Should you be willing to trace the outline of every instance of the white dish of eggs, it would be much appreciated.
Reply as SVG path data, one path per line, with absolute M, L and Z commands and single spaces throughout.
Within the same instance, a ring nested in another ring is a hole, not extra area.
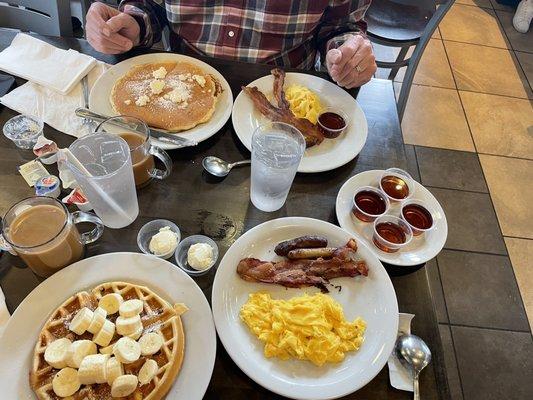
M 398 307 L 395 292 L 389 277 L 381 263 L 369 248 L 361 241 L 356 239 L 358 246 L 357 255 L 366 261 L 369 271 L 368 276 L 359 276 L 333 279 L 331 284 L 343 287 L 340 291 L 331 286 L 329 296 L 342 305 L 345 317 L 349 322 L 360 316 L 366 323 L 364 340 L 359 350 L 347 352 L 343 361 L 316 366 L 312 362 L 291 359 L 284 361 L 276 357 L 266 358 L 264 354 L 264 345 L 240 319 L 240 310 L 252 293 L 261 292 L 269 293 L 274 298 L 287 300 L 305 293 L 314 294 L 321 291 L 316 287 L 291 288 L 270 284 L 246 282 L 235 271 L 241 258 L 252 257 L 267 261 L 282 259 L 273 252 L 277 243 L 303 235 L 320 235 L 328 238 L 328 246 L 336 247 L 343 246 L 354 236 L 332 224 L 311 218 L 291 217 L 272 220 L 257 226 L 243 234 L 229 249 L 219 264 L 212 289 L 212 307 L 217 332 L 226 350 L 236 364 L 255 382 L 280 395 L 296 399 L 317 400 L 337 398 L 356 391 L 368 383 L 381 371 L 393 349 L 396 338 L 398 325 Z
M 285 92 L 291 85 L 298 85 L 308 88 L 318 96 L 323 109 L 333 107 L 349 117 L 348 126 L 340 136 L 334 139 L 325 139 L 321 144 L 307 148 L 297 171 L 304 173 L 312 173 L 328 171 L 339 167 L 353 160 L 362 149 L 367 139 L 368 127 L 364 113 L 358 103 L 347 91 L 333 83 L 319 77 L 302 73 L 286 73 L 284 88 Z M 270 121 L 265 117 L 255 109 L 252 101 L 242 90 L 234 101 L 232 116 L 232 122 L 236 133 L 242 143 L 251 151 L 251 141 L 253 133 L 258 126 Z M 252 82 L 246 86 L 255 86 L 269 98 L 272 98 L 273 75 L 267 75 Z

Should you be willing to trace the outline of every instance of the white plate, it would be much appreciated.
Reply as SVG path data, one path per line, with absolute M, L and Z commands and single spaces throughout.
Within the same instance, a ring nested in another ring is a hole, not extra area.
M 321 78 L 312 75 L 299 73 L 286 73 L 285 85 L 297 84 L 305 86 L 317 93 L 324 107 L 334 107 L 342 111 L 349 116 L 349 124 L 346 130 L 336 139 L 325 139 L 321 144 L 307 149 L 298 169 L 298 172 L 309 173 L 328 171 L 339 167 L 354 159 L 362 149 L 366 141 L 368 128 L 365 116 L 357 101 L 348 92 L 334 84 Z M 268 119 L 255 110 L 252 102 L 248 96 L 241 91 L 237 97 L 233 107 L 232 122 L 236 133 L 242 143 L 251 151 L 251 141 L 254 130 L 260 125 L 266 123 Z M 272 95 L 273 75 L 268 75 L 252 82 L 247 86 L 255 86 L 267 96 Z
M 147 54 L 134 57 L 121 62 L 113 66 L 102 75 L 98 79 L 91 90 L 89 98 L 89 109 L 97 113 L 112 116 L 116 115 L 109 100 L 112 89 L 116 81 L 129 71 L 134 66 L 147 63 L 153 63 L 169 61 L 174 62 L 187 62 L 199 67 L 216 78 L 222 87 L 222 92 L 217 102 L 215 112 L 210 120 L 191 129 L 175 134 L 178 136 L 199 142 L 206 140 L 218 132 L 228 120 L 231 114 L 233 102 L 233 97 L 231 89 L 225 78 L 214 68 L 206 63 L 194 58 L 178 54 L 168 53 L 156 53 L 154 54 Z M 178 147 L 172 144 L 164 143 L 154 140 L 154 143 L 159 147 L 165 149 L 174 149 Z
M 29 385 L 28 376 L 35 343 L 42 326 L 52 311 L 74 293 L 93 287 L 102 282 L 121 280 L 148 286 L 169 302 L 184 302 L 190 310 L 182 316 L 185 335 L 185 355 L 182 367 L 167 396 L 170 399 L 196 400 L 202 398 L 209 384 L 214 365 L 216 350 L 216 334 L 209 305 L 202 291 L 190 277 L 178 268 L 168 262 L 152 256 L 136 253 L 110 253 L 82 260 L 58 272 L 43 282 L 28 295 L 11 316 L 1 339 L 0 354 L 0 385 L 3 399 L 37 399 Z
M 369 275 L 364 277 L 334 279 L 334 284 L 343 286 L 341 291 L 331 290 L 330 295 L 342 304 L 347 319 L 352 320 L 359 315 L 368 323 L 364 342 L 359 351 L 347 353 L 344 362 L 318 367 L 307 361 L 292 360 L 284 361 L 274 358 L 266 359 L 263 354 L 263 345 L 239 319 L 240 308 L 248 299 L 249 294 L 260 290 L 270 292 L 274 298 L 288 299 L 306 292 L 314 293 L 319 290 L 315 288 L 289 289 L 276 285 L 246 282 L 237 275 L 236 268 L 239 261 L 246 257 L 255 257 L 264 260 L 271 260 L 278 256 L 272 251 L 278 242 L 307 234 L 317 234 L 327 236 L 330 245 L 343 246 L 353 236 L 335 225 L 311 218 L 291 217 L 272 220 L 255 227 L 240 237 L 225 254 L 216 273 L 212 293 L 212 307 L 218 334 L 226 350 L 236 364 L 254 381 L 275 393 L 291 398 L 308 400 L 337 398 L 358 390 L 376 376 L 385 364 L 393 348 L 396 339 L 398 323 L 398 308 L 394 288 L 383 266 L 371 251 L 359 241 L 358 254 L 368 263 Z
M 413 237 L 412 241 L 407 246 L 396 253 L 386 253 L 376 247 L 372 242 L 373 224 L 360 221 L 351 212 L 354 193 L 361 186 L 370 186 L 379 187 L 379 180 L 384 170 L 373 170 L 360 173 L 346 181 L 339 191 L 336 202 L 336 214 L 340 226 L 349 232 L 363 239 L 368 246 L 373 250 L 381 261 L 398 266 L 410 266 L 424 263 L 435 257 L 442 249 L 446 241 L 448 231 L 446 218 L 443 210 L 436 198 L 423 186 L 414 180 L 415 192 L 411 198 L 424 201 L 433 211 L 432 215 L 435 223 L 435 227 L 422 235 Z M 392 203 L 388 214 L 400 216 L 400 203 Z

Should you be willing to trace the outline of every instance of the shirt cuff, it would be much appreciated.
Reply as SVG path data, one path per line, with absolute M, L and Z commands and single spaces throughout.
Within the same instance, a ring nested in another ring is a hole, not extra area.
M 356 36 L 362 36 L 365 38 L 367 38 L 366 34 L 362 31 L 349 31 L 351 32 L 346 32 L 339 35 L 335 36 L 327 41 L 326 46 L 326 52 L 332 49 L 340 47 L 341 45 L 351 37 Z
M 129 15 L 134 18 L 140 27 L 139 42 L 135 47 L 151 47 L 153 43 L 153 31 L 151 22 L 149 14 L 144 10 L 136 5 L 127 3 L 123 1 L 119 6 L 119 11 L 123 12 Z

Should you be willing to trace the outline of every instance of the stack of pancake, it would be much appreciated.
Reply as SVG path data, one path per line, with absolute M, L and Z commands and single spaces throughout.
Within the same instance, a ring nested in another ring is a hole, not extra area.
M 209 75 L 196 65 L 184 62 L 162 62 L 138 65 L 134 67 L 122 77 L 116 81 L 111 93 L 110 101 L 115 112 L 119 114 L 132 116 L 143 120 L 150 126 L 174 132 L 187 130 L 210 120 L 215 110 L 217 98 L 220 93 L 220 86 L 213 76 Z M 156 80 L 164 82 L 164 88 L 158 93 L 151 88 Z M 185 100 L 178 99 L 171 93 L 179 93 Z

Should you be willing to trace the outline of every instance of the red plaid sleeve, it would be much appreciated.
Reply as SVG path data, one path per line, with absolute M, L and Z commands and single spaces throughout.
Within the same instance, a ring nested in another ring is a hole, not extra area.
M 141 34 L 139 47 L 149 47 L 161 40 L 161 37 L 163 29 L 168 23 L 164 7 L 151 0 L 122 0 L 119 6 L 119 10 L 128 14 L 135 18 L 139 24 L 141 29 Z

